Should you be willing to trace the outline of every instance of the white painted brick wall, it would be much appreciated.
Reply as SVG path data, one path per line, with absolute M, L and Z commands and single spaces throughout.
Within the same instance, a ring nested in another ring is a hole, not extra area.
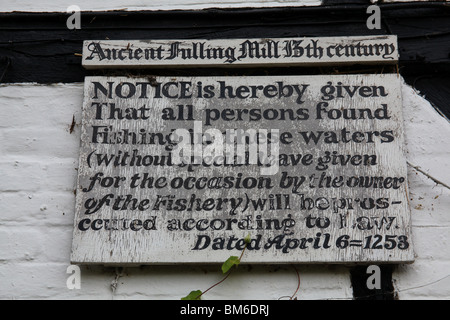
M 416 260 L 414 264 L 399 267 L 393 276 L 395 280 L 395 288 L 399 291 L 399 299 L 450 299 L 450 245 L 449 241 L 450 233 L 450 190 L 434 182 L 422 174 L 409 167 L 410 202 L 412 213 L 413 237 L 416 255 Z M 450 186 L 450 168 L 449 164 L 450 154 L 450 123 L 442 117 L 410 87 L 403 86 L 405 132 L 407 151 L 407 159 L 413 164 L 420 167 L 430 175 Z
M 68 290 L 66 284 L 73 225 L 76 178 L 80 137 L 79 125 L 71 135 L 69 129 L 73 117 L 80 123 L 83 94 L 83 83 L 50 85 L 14 84 L 0 86 L 0 101 L 2 108 L 0 125 L 0 299 L 178 299 L 195 289 L 204 290 L 222 278 L 217 266 L 151 266 L 125 269 L 114 294 L 110 285 L 116 276 L 115 268 L 93 267 L 82 267 L 81 290 Z M 415 263 L 398 267 L 393 276 L 400 299 L 450 299 L 450 252 L 449 248 L 450 220 L 450 190 L 438 185 L 410 167 L 408 172 L 412 213 L 414 242 L 417 259 Z M 450 184 L 450 168 L 448 164 L 450 153 L 450 124 L 434 111 L 431 105 L 407 85 L 403 86 L 407 156 L 410 161 L 446 183 Z M 297 286 L 297 276 L 292 266 L 242 266 L 220 286 L 207 293 L 204 299 L 276 299 L 293 294 Z M 302 280 L 298 299 L 343 299 L 353 297 L 348 266 L 297 266 Z

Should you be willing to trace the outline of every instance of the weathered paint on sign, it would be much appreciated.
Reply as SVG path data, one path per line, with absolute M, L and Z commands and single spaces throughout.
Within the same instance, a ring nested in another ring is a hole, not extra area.
M 401 89 L 397 74 L 379 75 L 327 75 L 313 76 L 132 78 L 126 77 L 86 77 L 85 84 L 78 183 L 71 262 L 79 264 L 138 264 L 219 263 L 242 251 L 246 235 L 251 238 L 242 262 L 254 263 L 376 263 L 413 261 L 404 149 Z
M 155 68 L 168 66 L 177 67 L 239 67 L 267 65 L 284 66 L 331 65 L 362 63 L 367 64 L 395 64 L 398 60 L 397 36 L 392 35 L 384 36 L 296 38 L 250 39 L 207 40 L 203 39 L 189 40 L 90 40 L 84 41 L 82 64 L 86 69 L 111 68 Z

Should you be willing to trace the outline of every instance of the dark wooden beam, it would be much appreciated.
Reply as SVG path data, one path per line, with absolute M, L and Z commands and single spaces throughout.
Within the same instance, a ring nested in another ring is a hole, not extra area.
M 309 7 L 255 9 L 217 9 L 182 11 L 154 11 L 128 12 L 122 11 L 100 12 L 81 12 L 81 30 L 68 30 L 65 23 L 70 14 L 60 13 L 8 13 L 0 14 L 0 70 L 1 82 L 37 82 L 42 83 L 83 81 L 84 76 L 92 74 L 81 67 L 81 58 L 75 54 L 81 53 L 82 41 L 88 39 L 174 39 L 273 37 L 331 36 L 389 34 L 398 34 L 400 53 L 400 72 L 406 76 L 423 75 L 423 73 L 448 72 L 450 67 L 450 7 L 442 2 L 427 2 L 417 6 L 410 3 L 381 5 L 383 25 L 381 30 L 370 30 L 366 28 L 367 5 L 358 3 Z M 268 72 L 286 72 L 286 70 L 272 69 Z M 216 72 L 228 72 L 226 69 Z

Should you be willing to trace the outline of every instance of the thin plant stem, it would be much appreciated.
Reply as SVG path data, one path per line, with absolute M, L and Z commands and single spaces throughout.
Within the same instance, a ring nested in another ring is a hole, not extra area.
M 229 277 L 233 270 L 234 269 L 230 269 L 224 278 L 207 289 L 198 296 L 195 298 L 198 299 L 204 294 L 210 290 L 223 282 Z M 247 247 L 248 243 L 246 242 L 244 247 L 239 258 L 239 260 L 240 262 L 242 258 L 245 251 Z

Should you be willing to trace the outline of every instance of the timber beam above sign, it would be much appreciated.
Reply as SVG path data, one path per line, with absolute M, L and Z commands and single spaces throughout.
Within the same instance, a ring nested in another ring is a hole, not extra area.
M 83 54 L 82 63 L 85 69 L 124 68 L 193 67 L 226 67 L 285 66 L 335 65 L 350 64 L 394 64 L 398 62 L 398 54 L 397 37 L 392 35 L 385 35 L 381 36 L 297 38 L 232 39 L 212 40 L 197 39 L 193 40 L 86 40 L 83 44 Z

